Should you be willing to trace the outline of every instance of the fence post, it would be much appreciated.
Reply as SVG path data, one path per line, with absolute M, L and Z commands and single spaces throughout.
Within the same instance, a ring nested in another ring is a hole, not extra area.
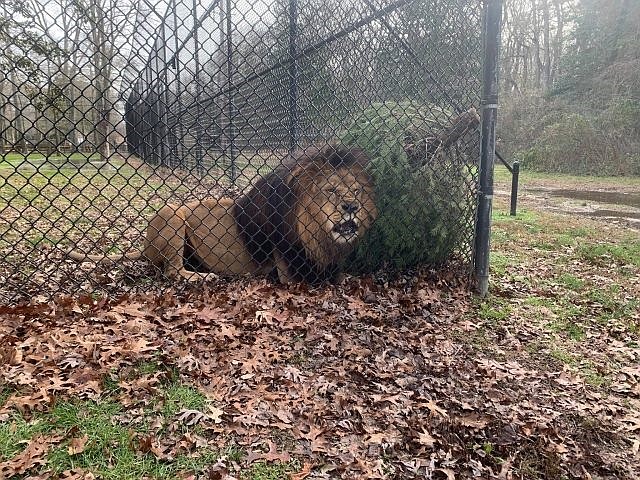
M 519 179 L 519 162 L 515 161 L 513 165 L 512 178 L 511 194 L 510 198 L 511 202 L 510 215 L 512 216 L 516 216 Z
M 489 270 L 490 235 L 493 190 L 493 180 L 495 153 L 495 133 L 497 114 L 500 29 L 501 21 L 501 0 L 484 0 L 484 37 L 483 82 L 481 104 L 482 116 L 479 185 L 478 211 L 477 216 L 475 238 L 475 272 L 479 294 L 484 297 L 488 294 Z
M 234 70 L 233 61 L 232 27 L 231 8 L 231 0 L 226 0 L 226 33 L 227 55 L 227 78 L 229 90 L 228 107 L 229 150 L 230 162 L 230 174 L 232 186 L 236 184 L 237 175 L 236 166 L 235 139 L 234 125 L 235 109 L 234 100 L 233 81 Z
M 202 125 L 201 115 L 205 112 L 202 112 L 201 95 L 203 89 L 201 86 L 201 67 L 199 55 L 200 47 L 198 32 L 199 22 L 197 15 L 198 0 L 193 0 L 192 7 L 193 30 L 194 52 L 194 68 L 195 90 L 195 119 L 191 128 L 195 143 L 194 145 L 195 153 L 195 167 L 198 175 L 204 175 L 204 154 L 203 145 L 204 129 Z
M 296 148 L 298 139 L 298 94 L 297 90 L 298 72 L 298 66 L 296 57 L 297 53 L 297 0 L 289 0 L 289 56 L 292 60 L 289 66 L 289 150 L 292 151 Z

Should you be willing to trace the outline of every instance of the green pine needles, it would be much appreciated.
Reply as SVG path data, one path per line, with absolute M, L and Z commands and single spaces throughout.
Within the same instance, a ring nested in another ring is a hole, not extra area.
M 464 239 L 464 229 L 461 225 L 461 206 L 468 200 L 464 198 L 464 179 L 458 167 L 452 167 L 452 152 L 441 152 L 426 160 L 422 166 L 411 160 L 405 151 L 405 146 L 411 144 L 424 145 L 425 138 L 432 137 L 443 129 L 452 114 L 434 105 L 419 105 L 406 101 L 374 104 L 359 115 L 339 139 L 345 144 L 359 146 L 367 152 L 371 159 L 370 169 L 376 186 L 376 201 L 379 211 L 378 219 L 347 261 L 346 270 L 355 273 L 365 273 L 382 269 L 401 270 L 422 265 L 438 265 L 447 261 Z

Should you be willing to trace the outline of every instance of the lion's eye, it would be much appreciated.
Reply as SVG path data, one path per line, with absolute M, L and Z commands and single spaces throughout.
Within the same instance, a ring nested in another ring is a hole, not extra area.
M 337 189 L 334 187 L 330 188 L 329 188 L 325 190 L 327 192 L 331 194 L 333 194 L 337 193 Z

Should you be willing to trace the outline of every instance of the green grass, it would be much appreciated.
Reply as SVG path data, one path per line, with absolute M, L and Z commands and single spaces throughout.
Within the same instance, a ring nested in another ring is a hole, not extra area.
M 484 299 L 478 303 L 478 307 L 475 313 L 482 319 L 488 321 L 491 323 L 498 323 L 507 320 L 511 312 L 511 308 L 508 303 L 496 297 L 489 297 L 488 299 Z
M 553 359 L 567 365 L 576 365 L 576 359 L 569 353 L 565 350 L 558 347 L 553 349 L 549 352 L 549 356 Z
M 290 461 L 292 462 L 269 464 L 263 462 L 259 462 L 253 465 L 250 470 L 242 474 L 241 479 L 244 480 L 286 480 L 290 478 L 291 474 L 300 470 L 301 467 L 298 461 Z
M 26 155 L 18 153 L 13 152 L 0 155 L 0 169 L 4 167 L 13 167 L 35 165 L 45 162 L 57 163 L 72 162 L 80 162 L 90 160 L 95 160 L 99 159 L 99 154 L 87 154 L 81 153 L 44 155 L 39 153 L 33 153 Z
M 44 244 L 75 243 L 82 238 L 109 238 L 105 233 L 110 229 L 122 232 L 129 230 L 123 237 L 134 239 L 146 226 L 146 220 L 160 205 L 177 196 L 189 197 L 195 193 L 192 187 L 194 181 L 188 169 L 176 171 L 176 175 L 163 176 L 171 172 L 146 165 L 136 169 L 135 162 L 126 162 L 116 155 L 105 164 L 89 163 L 99 155 L 43 156 L 39 154 L 23 155 L 12 153 L 0 157 L 0 218 L 10 218 L 10 223 L 0 222 L 0 248 L 13 247 L 26 252 Z M 238 184 L 245 185 L 257 175 L 270 171 L 279 159 L 237 156 Z M 208 158 L 212 165 L 202 180 L 206 182 L 227 181 L 228 159 Z M 104 245 L 105 253 L 113 253 L 130 246 L 129 245 Z M 112 223 L 106 219 L 116 219 Z M 117 248 L 110 252 L 107 248 Z
M 0 424 L 0 462 L 8 460 L 20 453 L 32 439 L 42 435 L 46 438 L 56 436 L 60 438 L 50 446 L 46 464 L 32 469 L 29 474 L 47 471 L 57 474 L 77 467 L 105 479 L 174 479 L 186 474 L 202 475 L 223 455 L 228 461 L 241 462 L 246 453 L 232 443 L 219 450 L 207 446 L 194 448 L 190 451 L 180 450 L 173 459 L 159 459 L 151 452 L 141 452 L 140 440 L 150 435 L 161 445 L 169 446 L 176 445 L 183 435 L 192 432 L 206 437 L 207 433 L 199 426 L 189 426 L 180 422 L 176 415 L 183 410 L 205 411 L 208 401 L 205 395 L 192 386 L 179 382 L 174 372 L 158 361 L 144 361 L 111 374 L 103 380 L 107 391 L 100 400 L 65 399 L 54 404 L 48 411 L 25 416 L 16 411 L 11 412 L 8 420 Z M 118 401 L 121 390 L 118 384 L 119 378 L 125 381 L 156 374 L 165 370 L 168 379 L 151 398 L 144 402 L 147 407 L 131 412 Z M 291 473 L 300 470 L 299 461 L 293 460 L 286 463 L 257 463 L 239 473 L 243 480 L 288 479 Z M 71 439 L 85 436 L 87 440 L 84 451 L 74 454 L 68 453 Z M 148 431 L 149 426 L 161 414 L 166 426 L 159 430 Z M 13 392 L 12 388 L 4 386 L 0 388 L 0 406 Z
M 558 275 L 555 280 L 560 284 L 567 288 L 571 290 L 578 291 L 582 289 L 585 284 L 584 280 L 572 274 L 568 273 L 563 273 Z
M 29 419 L 16 412 L 12 413 L 9 419 L 0 425 L 0 462 L 9 460 L 26 448 L 28 441 L 40 435 L 62 435 L 64 439 L 50 448 L 46 465 L 39 467 L 43 471 L 51 471 L 56 474 L 75 468 L 81 468 L 103 479 L 131 480 L 143 478 L 174 479 L 185 473 L 204 474 L 207 468 L 223 455 L 231 461 L 240 462 L 245 453 L 233 445 L 220 451 L 207 447 L 198 448 L 194 455 L 182 451 L 172 460 L 159 459 L 152 453 L 143 453 L 138 447 L 139 439 L 152 433 L 147 431 L 148 421 L 132 421 L 132 415 L 146 415 L 140 412 L 130 414 L 114 397 L 106 396 L 98 401 L 86 400 L 59 401 L 48 412 L 36 414 Z M 168 421 L 175 421 L 175 415 L 182 409 L 203 410 L 206 404 L 206 397 L 192 386 L 178 383 L 171 383 L 154 398 L 154 403 L 161 406 L 160 411 Z M 247 480 L 265 480 L 286 479 L 301 468 L 297 460 L 284 463 L 257 463 L 241 473 L 240 478 Z M 84 451 L 73 455 L 68 452 L 71 437 L 78 438 L 86 435 L 88 439 Z M 164 435 L 176 435 L 176 430 L 156 432 L 157 441 L 162 441 Z M 140 366 L 140 372 L 147 372 L 155 368 L 149 364 Z M 197 431 L 197 427 L 182 426 L 178 433 L 190 430 Z M 155 409 L 149 409 L 147 415 L 156 415 Z M 8 395 L 11 390 L 3 388 L 3 396 Z M 169 446 L 178 440 L 170 440 Z
M 7 421 L 0 423 L 0 462 L 10 459 L 24 448 L 23 443 L 36 436 L 50 431 L 54 428 L 52 424 L 39 418 L 29 421 L 25 420 L 19 413 L 14 412 Z
M 516 216 L 512 216 L 501 210 L 494 210 L 493 215 L 493 221 L 495 225 L 507 225 L 511 224 L 516 227 L 524 229 L 527 233 L 534 234 L 542 232 L 539 222 L 540 218 L 538 214 L 529 210 L 520 208 L 518 211 Z
M 4 405 L 4 404 L 14 391 L 13 389 L 9 387 L 4 385 L 0 385 L 0 406 Z
M 165 391 L 163 403 L 162 413 L 168 421 L 172 420 L 180 410 L 186 409 L 203 411 L 206 405 L 207 401 L 206 397 L 201 393 L 192 387 L 180 384 L 171 384 Z
M 568 336 L 571 340 L 578 341 L 583 340 L 585 336 L 585 332 L 583 327 L 577 323 L 571 320 L 564 319 L 564 320 L 552 323 L 550 326 L 552 330 L 562 332 Z
M 491 269 L 491 273 L 496 276 L 501 277 L 505 275 L 508 267 L 511 265 L 517 264 L 517 261 L 515 260 L 511 256 L 496 252 L 491 255 L 490 263 Z
M 618 264 L 627 265 L 632 265 L 636 267 L 640 267 L 640 241 L 629 238 L 618 244 L 606 243 L 585 243 L 578 246 L 577 253 L 579 257 L 597 266 L 604 266 L 613 262 Z

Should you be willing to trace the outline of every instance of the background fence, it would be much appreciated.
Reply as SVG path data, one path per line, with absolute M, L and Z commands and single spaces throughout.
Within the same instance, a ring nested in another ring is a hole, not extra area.
M 423 170 L 425 188 L 450 192 L 449 204 L 440 216 L 456 239 L 447 256 L 472 266 L 479 176 L 480 128 L 474 122 L 436 154 L 431 149 L 469 109 L 480 107 L 483 43 L 483 4 L 474 0 L 330 0 L 222 1 L 206 0 L 156 2 L 101 0 L 86 3 L 75 0 L 8 1 L 4 5 L 0 44 L 0 128 L 3 153 L 0 169 L 0 281 L 0 299 L 6 301 L 64 292 L 128 289 L 149 273 L 137 266 L 100 268 L 70 261 L 54 246 L 72 244 L 89 253 L 123 251 L 138 246 L 149 215 L 168 201 L 178 202 L 210 196 L 237 195 L 281 163 L 286 154 L 310 144 L 354 138 L 353 127 L 365 117 L 379 137 L 366 146 L 371 156 L 382 155 L 391 141 L 389 125 L 399 122 L 407 131 L 401 143 Z M 418 223 L 409 236 L 432 235 Z M 451 179 L 456 178 L 456 196 L 451 191 Z M 430 205 L 438 210 L 441 198 Z

